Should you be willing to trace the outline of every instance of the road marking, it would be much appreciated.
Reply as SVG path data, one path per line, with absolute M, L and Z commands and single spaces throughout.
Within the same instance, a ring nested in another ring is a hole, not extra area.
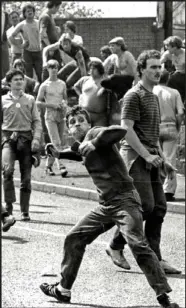
M 50 235 L 56 237 L 66 237 L 67 234 L 53 232 L 42 230 L 41 230 L 30 228 L 18 226 L 14 226 L 14 228 L 24 230 L 31 232 L 34 232 L 44 234 Z M 94 243 L 101 245 L 105 245 L 109 243 L 105 241 L 103 241 L 95 240 Z

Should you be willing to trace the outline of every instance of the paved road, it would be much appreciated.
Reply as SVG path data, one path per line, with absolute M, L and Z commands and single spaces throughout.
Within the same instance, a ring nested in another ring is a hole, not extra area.
M 76 281 L 73 288 L 71 306 L 59 303 L 49 297 L 47 297 L 40 291 L 39 286 L 41 282 L 55 282 L 59 280 L 60 266 L 64 237 L 77 220 L 85 214 L 92 208 L 96 206 L 96 202 L 76 199 L 38 192 L 33 192 L 31 200 L 31 216 L 32 220 L 28 223 L 19 221 L 20 214 L 19 209 L 19 203 L 15 204 L 14 213 L 17 220 L 16 225 L 10 229 L 8 233 L 2 233 L 2 307 L 27 307 L 44 308 L 48 307 L 105 308 L 156 308 L 158 307 L 154 293 L 148 285 L 144 275 L 142 274 L 128 248 L 126 250 L 126 255 L 132 266 L 131 271 L 125 271 L 113 265 L 105 252 L 105 248 L 115 229 L 113 229 L 101 236 L 91 245 L 87 249 Z M 185 234 L 184 215 L 168 213 L 166 217 L 163 229 L 162 248 L 164 258 L 181 268 L 183 275 L 168 278 L 173 291 L 170 296 L 175 299 L 179 303 L 181 308 L 185 308 L 185 276 L 184 272 L 185 254 L 184 238 Z M 41 276 L 44 272 L 54 276 L 46 277 Z

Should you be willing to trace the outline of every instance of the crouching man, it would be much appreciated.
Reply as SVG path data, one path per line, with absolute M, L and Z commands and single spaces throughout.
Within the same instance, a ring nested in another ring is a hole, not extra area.
M 62 302 L 70 302 L 72 286 L 77 276 L 83 257 L 85 251 L 86 245 L 91 244 L 98 236 L 116 225 L 120 228 L 122 235 L 126 240 L 139 266 L 144 273 L 150 285 L 154 290 L 161 307 L 168 308 L 180 308 L 177 304 L 171 303 L 167 295 L 171 290 L 157 257 L 151 249 L 145 239 L 143 231 L 143 222 L 141 204 L 139 196 L 133 184 L 133 180 L 129 175 L 122 158 L 117 150 L 116 143 L 123 139 L 127 131 L 122 127 L 115 125 L 108 127 L 90 127 L 90 119 L 87 111 L 78 106 L 69 111 L 66 116 L 67 126 L 70 133 L 76 141 L 70 150 L 67 149 L 61 152 L 56 151 L 53 146 L 48 146 L 48 154 L 64 159 L 66 158 L 81 161 L 83 156 L 84 163 L 96 186 L 99 196 L 99 206 L 97 207 L 84 217 L 74 226 L 66 237 L 64 244 L 64 254 L 61 266 L 61 279 L 59 283 L 53 284 L 43 283 L 40 287 L 43 292 L 47 295 L 53 297 Z

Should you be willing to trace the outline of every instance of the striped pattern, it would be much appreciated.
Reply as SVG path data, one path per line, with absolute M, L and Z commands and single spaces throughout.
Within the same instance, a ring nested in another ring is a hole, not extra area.
M 121 115 L 121 119 L 128 119 L 134 121 L 134 130 L 142 143 L 148 146 L 152 147 L 157 146 L 157 142 L 159 138 L 159 127 L 160 121 L 159 104 L 157 96 L 152 93 L 148 91 L 139 83 L 128 91 L 124 97 Z

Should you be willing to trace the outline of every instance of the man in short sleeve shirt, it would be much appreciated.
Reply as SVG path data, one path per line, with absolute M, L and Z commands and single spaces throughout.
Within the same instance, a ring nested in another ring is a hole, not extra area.
M 153 87 L 159 83 L 161 66 L 160 57 L 160 53 L 155 50 L 143 51 L 138 58 L 137 67 L 140 79 L 137 85 L 127 92 L 123 99 L 123 106 L 121 116 L 121 126 L 127 128 L 127 134 L 125 140 L 121 144 L 121 154 L 128 169 L 129 175 L 133 178 L 135 187 L 139 194 L 142 202 L 143 216 L 145 223 L 145 234 L 150 246 L 157 256 L 165 273 L 177 274 L 181 272 L 171 267 L 167 262 L 162 259 L 160 247 L 162 225 L 166 214 L 167 208 L 166 200 L 161 179 L 161 172 L 163 168 L 170 174 L 175 170 L 166 160 L 159 146 L 159 132 L 160 116 L 158 98 L 153 93 Z M 116 265 L 115 259 L 121 261 L 120 266 L 125 268 L 126 261 L 122 253 L 125 242 L 125 240 L 117 230 L 115 235 L 107 250 L 107 254 L 109 254 Z

